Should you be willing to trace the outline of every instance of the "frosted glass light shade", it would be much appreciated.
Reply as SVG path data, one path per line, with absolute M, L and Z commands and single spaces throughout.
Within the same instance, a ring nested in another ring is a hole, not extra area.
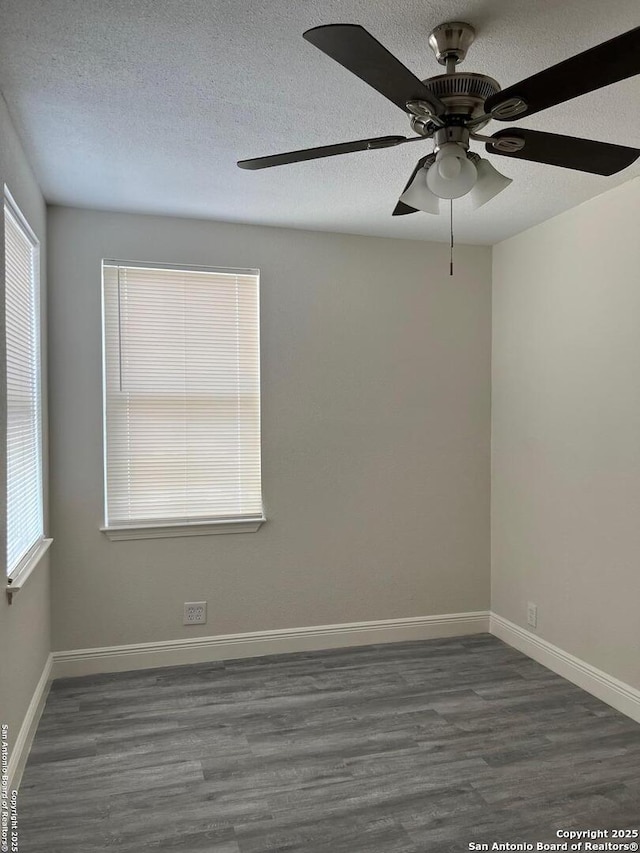
M 474 164 L 467 158 L 465 149 L 455 143 L 446 143 L 439 149 L 435 162 L 429 169 L 427 175 L 427 186 L 438 198 L 449 199 L 461 197 L 470 191 L 476 182 L 477 174 Z
M 411 184 L 400 197 L 401 202 L 415 209 L 435 215 L 439 214 L 440 199 L 431 192 L 427 185 L 427 169 L 423 167 L 417 172 L 415 177 Z
M 487 159 L 481 159 L 476 166 L 477 170 L 477 181 L 471 191 L 471 202 L 473 209 L 477 209 L 486 203 L 511 184 L 512 180 L 499 172 Z

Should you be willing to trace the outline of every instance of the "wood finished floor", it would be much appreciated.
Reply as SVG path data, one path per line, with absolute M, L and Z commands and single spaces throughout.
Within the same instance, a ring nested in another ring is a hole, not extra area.
M 150 851 L 190 853 L 416 853 L 468 850 L 469 841 L 553 841 L 558 828 L 635 828 L 640 826 L 640 726 L 491 636 L 469 637 L 298 654 L 60 680 L 54 683 L 32 749 L 19 794 L 20 853 L 82 853 Z

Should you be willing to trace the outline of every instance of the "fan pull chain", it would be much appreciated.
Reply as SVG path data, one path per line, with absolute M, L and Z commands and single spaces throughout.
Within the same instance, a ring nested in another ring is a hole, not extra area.
M 450 201 L 450 276 L 453 276 L 453 249 L 454 245 L 453 222 L 453 198 Z

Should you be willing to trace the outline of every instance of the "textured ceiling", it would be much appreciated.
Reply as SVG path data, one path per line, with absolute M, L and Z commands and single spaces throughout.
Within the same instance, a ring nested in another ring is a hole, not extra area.
M 48 201 L 62 204 L 417 239 L 447 240 L 449 217 L 423 214 L 392 218 L 390 214 L 417 159 L 432 149 L 429 142 L 252 172 L 237 169 L 235 160 L 377 135 L 412 135 L 405 114 L 301 38 L 304 30 L 323 23 L 361 23 L 421 78 L 442 72 L 426 43 L 430 28 L 445 20 L 467 20 L 477 29 L 477 38 L 461 70 L 485 72 L 505 86 L 640 24 L 639 0 L 280 0 L 0 0 L 0 85 Z M 493 156 L 494 165 L 515 180 L 511 187 L 476 213 L 464 201 L 456 202 L 456 236 L 459 241 L 491 244 L 640 174 L 639 164 L 610 179 Z M 640 148 L 640 76 L 558 106 L 520 122 L 520 126 L 626 144 Z M 509 125 L 493 122 L 484 132 L 489 133 Z

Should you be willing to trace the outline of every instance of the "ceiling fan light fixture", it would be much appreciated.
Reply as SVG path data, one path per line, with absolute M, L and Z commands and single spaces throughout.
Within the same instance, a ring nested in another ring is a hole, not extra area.
M 427 177 L 428 171 L 427 167 L 423 167 L 416 172 L 415 178 L 400 197 L 401 202 L 417 210 L 436 215 L 440 213 L 440 201 L 439 197 L 433 194 L 427 185 Z
M 473 209 L 477 209 L 489 201 L 512 183 L 513 180 L 502 174 L 491 164 L 489 160 L 482 158 L 476 164 L 477 176 L 477 180 L 471 191 L 471 204 Z
M 440 147 L 436 156 L 436 160 L 427 172 L 427 187 L 438 197 L 444 199 L 454 199 L 465 195 L 473 188 L 477 179 L 477 173 L 475 165 L 467 157 L 466 150 L 456 143 L 446 143 Z
M 401 217 L 419 210 L 437 215 L 440 199 L 450 200 L 470 193 L 473 207 L 481 207 L 510 184 L 511 180 L 494 169 L 490 162 L 467 150 L 470 138 L 484 142 L 488 153 L 605 176 L 616 174 L 640 158 L 640 149 L 521 128 L 510 128 L 487 137 L 476 132 L 493 118 L 504 122 L 531 115 L 627 79 L 640 76 L 640 26 L 634 28 L 501 90 L 499 83 L 483 74 L 456 72 L 456 65 L 463 60 L 475 34 L 473 27 L 462 21 L 440 23 L 430 34 L 429 43 L 447 72 L 422 81 L 361 25 L 346 23 L 319 25 L 302 34 L 307 41 L 407 114 L 415 137 L 385 136 L 316 147 L 238 161 L 239 168 L 253 170 L 433 139 L 437 152 L 419 160 L 392 215 Z

